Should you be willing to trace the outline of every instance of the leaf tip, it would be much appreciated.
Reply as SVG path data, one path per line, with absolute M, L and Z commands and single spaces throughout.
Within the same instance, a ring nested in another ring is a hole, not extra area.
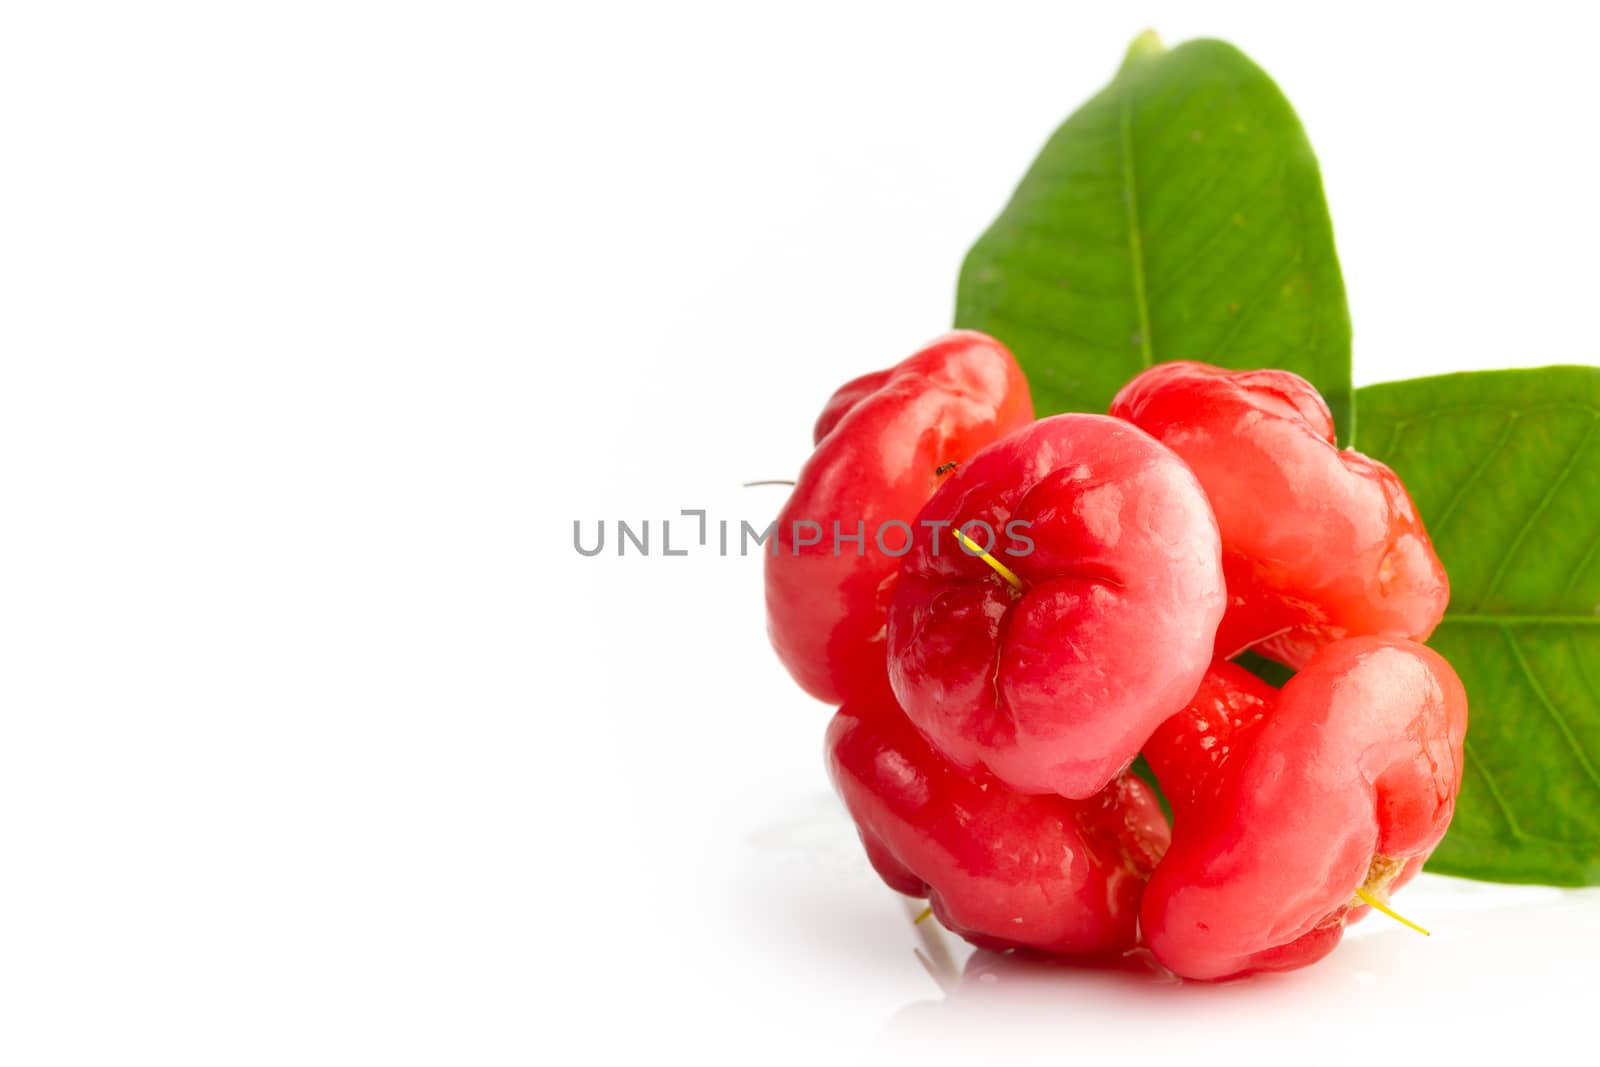
M 1164 52 L 1167 49 L 1154 29 L 1147 29 L 1135 37 L 1129 46 L 1123 65 L 1123 70 L 1132 65 L 1135 61 Z

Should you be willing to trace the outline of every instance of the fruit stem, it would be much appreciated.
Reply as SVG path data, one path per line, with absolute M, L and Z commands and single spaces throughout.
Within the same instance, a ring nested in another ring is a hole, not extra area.
M 1363 888 L 1357 888 L 1356 895 L 1366 904 L 1408 927 L 1426 936 L 1431 936 L 1430 931 L 1401 915 Z
M 978 545 L 974 541 L 958 528 L 953 528 L 953 533 L 960 544 L 970 553 L 980 558 L 992 568 L 1019 593 L 1023 590 L 1023 584 L 1020 578 L 1011 570 Z

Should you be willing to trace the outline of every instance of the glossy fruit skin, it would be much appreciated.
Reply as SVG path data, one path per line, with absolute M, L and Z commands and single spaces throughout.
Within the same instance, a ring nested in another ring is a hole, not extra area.
M 769 639 L 798 684 L 821 701 L 836 705 L 856 695 L 880 691 L 885 675 L 885 610 L 906 535 L 891 526 L 884 535 L 885 553 L 877 542 L 877 533 L 888 520 L 910 523 L 949 470 L 1001 436 L 1033 420 L 1028 386 L 1012 355 L 997 340 L 975 331 L 955 331 L 942 337 L 890 369 L 863 376 L 838 389 L 814 426 L 816 449 L 799 474 L 795 488 L 777 520 L 774 549 L 766 556 L 765 579 Z M 796 544 L 812 535 L 808 526 L 797 540 L 795 522 L 819 523 L 822 539 L 815 545 Z M 845 541 L 834 555 L 834 522 L 845 537 L 864 531 L 863 545 Z
M 1134 426 L 1106 416 L 1070 413 L 1042 419 L 988 447 L 955 472 L 919 514 L 916 544 L 903 563 L 889 614 L 889 678 L 903 709 L 940 751 L 964 769 L 984 768 L 1018 791 L 1087 798 L 1122 773 L 1158 724 L 1184 706 L 1205 674 L 1225 600 L 1218 534 L 1209 505 L 1191 472 L 1171 451 Z M 951 528 L 987 522 L 998 536 L 1014 521 L 1025 521 L 1034 549 L 1021 557 L 995 552 L 1025 583 L 1021 594 L 953 539 Z
M 885 694 L 847 705 L 836 714 L 827 733 L 827 763 L 836 788 L 855 821 L 870 860 L 889 887 L 913 897 L 927 897 L 938 921 L 975 944 L 994 949 L 1024 947 L 1066 955 L 1097 955 L 1121 952 L 1135 945 L 1140 893 L 1170 839 L 1166 820 L 1147 785 L 1123 775 L 1098 795 L 1083 800 L 1016 794 L 986 772 L 964 773 L 936 752 Z
M 1447 578 L 1406 489 L 1391 469 L 1356 452 L 1336 448 L 1331 414 L 1319 393 L 1300 376 L 1281 370 L 1230 371 L 1200 363 L 1176 362 L 1157 365 L 1128 382 L 1113 401 L 1110 413 L 1146 429 L 1189 463 L 1211 500 L 1221 532 L 1230 603 L 1218 636 L 1216 655 L 1229 658 L 1248 647 L 1298 668 L 1321 646 L 1344 637 L 1379 634 L 1426 640 L 1442 616 L 1450 593 Z
M 1152 878 L 1142 903 L 1141 922 L 1145 942 L 1164 965 L 1188 979 L 1219 979 L 1304 966 L 1332 952 L 1346 925 L 1366 913 L 1355 892 L 1362 886 L 1382 901 L 1414 875 L 1448 828 L 1461 780 L 1468 701 L 1450 665 L 1430 649 L 1400 638 L 1363 637 L 1326 645 L 1280 692 L 1233 664 L 1219 660 L 1188 707 L 1157 730 L 1144 752 L 1173 808 L 1173 842 Z

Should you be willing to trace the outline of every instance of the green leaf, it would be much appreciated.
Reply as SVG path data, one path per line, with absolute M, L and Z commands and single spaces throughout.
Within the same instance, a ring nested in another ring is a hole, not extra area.
M 1288 666 L 1267 658 L 1251 650 L 1247 650 L 1233 657 L 1234 662 L 1274 687 L 1281 689 L 1296 672 Z
M 1153 770 L 1142 753 L 1135 759 L 1130 768 L 1131 772 L 1148 786 L 1158 803 L 1166 819 L 1170 823 L 1172 819 L 1172 812 L 1169 800 L 1166 797 Z
M 1028 376 L 1039 415 L 1075 410 L 1104 411 L 1121 384 L 1153 362 L 1194 358 L 1233 368 L 1282 367 L 1304 375 L 1327 397 L 1341 434 L 1351 434 L 1350 322 L 1318 165 L 1304 130 L 1283 94 L 1264 72 L 1226 42 L 1198 39 L 1167 52 L 1152 33 L 1136 39 L 1118 76 L 1055 132 L 997 220 L 969 253 L 959 283 L 955 324 L 992 333 L 1012 349 Z
M 1454 824 L 1428 866 L 1433 871 L 1490 880 L 1577 885 L 1600 884 L 1600 368 L 1570 366 L 1460 374 L 1367 387 L 1359 391 L 1362 451 L 1393 466 L 1409 488 L 1451 578 L 1451 606 L 1430 643 L 1449 660 L 1465 682 L 1470 704 L 1466 773 Z

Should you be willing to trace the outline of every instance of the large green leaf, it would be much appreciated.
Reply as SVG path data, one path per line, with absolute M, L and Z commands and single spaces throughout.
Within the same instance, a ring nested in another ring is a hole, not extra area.
M 1553 367 L 1453 375 L 1367 387 L 1359 391 L 1361 451 L 1390 464 L 1401 475 L 1421 512 L 1452 581 L 1451 606 L 1430 643 L 1451 661 L 1466 685 L 1471 705 L 1466 774 L 1453 826 L 1428 869 L 1483 879 L 1600 885 L 1600 367 Z
M 1309 378 L 1327 398 L 1342 434 L 1352 433 L 1349 317 L 1318 166 L 1301 124 L 1279 89 L 1262 70 L 1228 43 L 1200 39 L 1168 51 L 1149 33 L 1136 41 L 1117 77 L 1055 132 L 995 223 L 970 251 L 961 273 L 955 323 L 994 334 L 1010 346 L 1026 371 L 1040 415 L 1069 410 L 1104 411 L 1120 385 L 1153 362 L 1193 358 L 1235 368 L 1283 367 Z

